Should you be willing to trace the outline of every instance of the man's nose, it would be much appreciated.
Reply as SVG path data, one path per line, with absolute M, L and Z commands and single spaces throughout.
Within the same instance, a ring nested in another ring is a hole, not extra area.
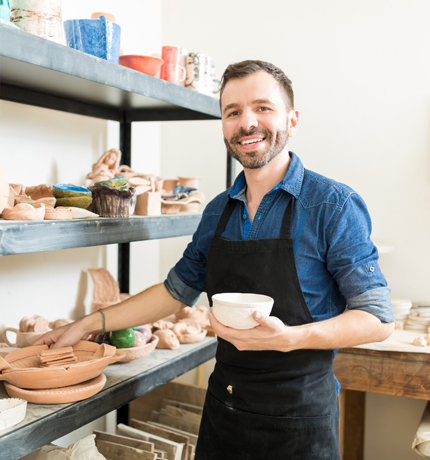
M 258 126 L 258 118 L 254 111 L 250 110 L 244 110 L 241 115 L 240 122 L 240 127 L 247 131 L 253 128 Z

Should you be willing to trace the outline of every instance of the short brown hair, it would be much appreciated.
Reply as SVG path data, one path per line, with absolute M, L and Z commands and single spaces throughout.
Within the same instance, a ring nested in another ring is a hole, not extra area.
M 229 65 L 224 72 L 220 82 L 220 101 L 224 89 L 228 81 L 233 80 L 231 79 L 245 78 L 258 71 L 262 70 L 270 74 L 276 79 L 287 96 L 287 100 L 290 106 L 290 110 L 294 108 L 294 94 L 291 81 L 282 70 L 270 63 L 259 60 L 247 60 Z

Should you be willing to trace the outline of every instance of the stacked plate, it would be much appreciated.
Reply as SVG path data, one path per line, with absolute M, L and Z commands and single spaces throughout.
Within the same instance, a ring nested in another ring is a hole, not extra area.
M 413 302 L 407 321 L 405 325 L 405 329 L 408 330 L 427 334 L 430 326 L 430 302 Z
M 392 304 L 394 316 L 396 323 L 400 323 L 402 329 L 407 320 L 412 306 L 412 302 L 407 299 L 391 299 Z

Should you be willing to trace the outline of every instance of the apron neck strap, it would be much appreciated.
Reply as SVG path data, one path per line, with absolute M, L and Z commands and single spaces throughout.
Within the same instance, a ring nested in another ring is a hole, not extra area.
M 280 235 L 280 239 L 285 239 L 290 238 L 291 230 L 292 213 L 294 207 L 295 197 L 291 194 L 291 198 L 285 210 L 283 217 Z M 229 198 L 218 223 L 216 230 L 214 234 L 215 237 L 220 237 L 224 230 L 236 206 L 237 200 Z

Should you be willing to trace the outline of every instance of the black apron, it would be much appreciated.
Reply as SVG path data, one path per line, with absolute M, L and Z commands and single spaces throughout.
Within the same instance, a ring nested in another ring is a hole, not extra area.
M 195 460 L 324 460 L 340 460 L 338 441 L 338 399 L 332 367 L 334 354 L 332 350 L 297 350 L 289 352 L 269 351 L 239 351 L 230 343 L 218 337 L 215 369 L 210 378 L 196 451 Z M 207 263 L 206 287 L 210 305 L 212 296 L 217 293 L 234 292 L 265 294 L 275 299 L 271 316 L 277 317 L 290 327 L 314 322 L 300 287 L 294 258 L 293 241 L 290 237 L 291 220 L 294 202 L 293 196 L 284 213 L 279 239 L 241 240 L 233 241 L 220 238 L 233 212 L 237 201 L 230 198 L 222 214 L 210 246 Z

